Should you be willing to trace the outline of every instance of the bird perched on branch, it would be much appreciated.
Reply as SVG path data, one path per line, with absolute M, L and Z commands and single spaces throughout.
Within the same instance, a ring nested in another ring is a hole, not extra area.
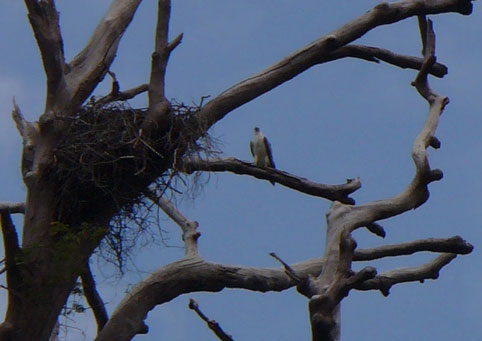
M 271 146 L 268 140 L 263 134 L 258 127 L 254 127 L 254 139 L 250 143 L 250 147 L 251 153 L 254 158 L 254 164 L 259 167 L 263 167 L 276 168 L 273 158 L 272 153 Z M 274 185 L 276 183 L 273 181 L 269 181 Z

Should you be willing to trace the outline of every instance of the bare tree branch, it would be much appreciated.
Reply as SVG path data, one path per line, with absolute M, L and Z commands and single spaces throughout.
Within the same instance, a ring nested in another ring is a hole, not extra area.
M 28 15 L 42 58 L 44 68 L 47 78 L 47 91 L 46 110 L 52 108 L 53 104 L 58 100 L 56 96 L 65 86 L 64 74 L 66 70 L 61 32 L 59 24 L 59 19 L 54 0 L 39 1 L 33 0 L 24 0 L 28 11 Z
M 428 69 L 432 66 L 436 58 L 432 55 L 426 55 L 424 64 L 418 74 L 415 81 L 412 83 L 423 97 L 429 102 L 429 112 L 423 128 L 415 140 L 412 147 L 412 158 L 416 168 L 414 177 L 409 185 L 405 188 L 403 192 L 396 196 L 385 200 L 376 201 L 355 207 L 354 206 L 351 212 L 359 217 L 349 220 L 360 222 L 358 226 L 353 225 L 352 228 L 357 228 L 376 221 L 394 216 L 418 207 L 424 203 L 429 197 L 428 184 L 434 181 L 440 180 L 443 176 L 442 170 L 436 169 L 432 170 L 429 165 L 428 156 L 426 149 L 430 146 L 434 145 L 434 136 L 441 115 L 445 107 L 449 102 L 448 98 L 435 94 L 428 85 L 427 77 Z M 430 31 L 427 39 L 432 46 L 435 40 L 435 36 L 430 24 L 427 26 Z M 423 49 L 428 53 L 433 52 L 435 47 L 428 49 Z
M 429 266 L 401 271 L 397 270 L 389 274 L 390 280 L 385 280 L 385 277 L 377 276 L 377 280 L 371 280 L 376 274 L 376 270 L 372 268 L 363 269 L 359 275 L 351 276 L 351 264 L 356 243 L 350 236 L 350 231 L 365 225 L 370 231 L 380 235 L 384 234 L 383 228 L 375 222 L 379 220 L 397 215 L 421 205 L 428 199 L 428 183 L 442 179 L 442 171 L 430 169 L 426 149 L 431 145 L 435 145 L 433 138 L 439 118 L 449 99 L 437 95 L 429 88 L 427 78 L 428 70 L 434 65 L 435 35 L 430 21 L 425 25 L 425 18 L 419 19 L 424 53 L 424 62 L 413 84 L 419 92 L 429 103 L 430 109 L 424 126 L 414 142 L 412 149 L 412 158 L 415 164 L 416 170 L 413 180 L 404 191 L 395 197 L 358 206 L 349 206 L 335 201 L 327 214 L 327 234 L 323 270 L 319 276 L 309 279 L 307 287 L 301 292 L 310 298 L 309 305 L 313 340 L 328 340 L 337 341 L 340 337 L 340 319 L 339 304 L 351 288 L 358 287 L 371 283 L 387 295 L 390 287 L 395 283 L 417 279 L 434 278 L 438 276 L 438 270 L 457 255 L 451 254 L 441 255 Z M 399 245 L 397 249 L 392 246 L 382 250 L 378 255 L 389 255 L 389 250 L 394 253 L 413 252 L 423 243 L 416 243 L 403 248 Z M 463 245 L 465 252 L 471 252 L 471 245 Z M 389 5 L 384 3 L 377 7 L 386 9 Z M 426 244 L 421 248 L 427 248 Z M 425 28 L 426 34 L 422 33 Z
M 181 33 L 168 44 L 167 49 L 169 52 L 170 53 L 182 42 L 183 34 Z
M 141 128 L 141 134 L 145 134 L 148 136 L 157 129 L 171 124 L 171 113 L 169 104 L 165 96 L 165 76 L 168 62 L 171 52 L 181 43 L 182 35 L 177 36 L 173 42 L 169 43 L 169 27 L 171 4 L 171 0 L 158 0 L 158 9 L 154 51 L 151 58 L 151 69 L 148 96 L 148 111 Z
M 124 298 L 112 314 L 110 319 L 104 328 L 97 337 L 96 341 L 116 340 L 121 341 L 133 339 L 137 330 L 149 311 L 157 305 L 167 302 L 184 293 L 202 291 L 217 292 L 227 288 L 240 288 L 262 292 L 273 291 L 281 291 L 297 285 L 297 282 L 287 275 L 284 268 L 264 269 L 235 266 L 227 266 L 203 261 L 199 258 L 185 258 L 185 259 L 172 263 L 159 269 L 137 284 Z M 321 269 L 321 259 L 307 261 L 290 266 L 300 277 L 305 278 L 308 274 L 317 275 Z
M 0 213 L 5 212 L 12 214 L 20 213 L 23 214 L 25 213 L 25 203 L 21 202 L 11 203 L 13 202 L 0 202 Z
M 0 213 L 1 226 L 3 237 L 3 241 L 5 256 L 5 267 L 7 271 L 7 285 L 10 290 L 8 293 L 10 301 L 18 303 L 14 298 L 15 290 L 21 283 L 21 275 L 17 265 L 17 257 L 20 249 L 17 232 L 9 214 L 8 210 L 1 210 Z
M 91 271 L 89 263 L 87 262 L 85 269 L 81 274 L 82 288 L 86 299 L 93 312 L 97 325 L 97 333 L 101 330 L 108 321 L 108 315 L 106 310 L 105 305 L 101 297 L 96 288 L 96 284 L 93 276 Z
M 39 138 L 39 129 L 37 123 L 32 123 L 27 121 L 21 112 L 20 109 L 13 98 L 13 104 L 12 117 L 16 124 L 18 132 L 22 138 L 23 149 L 22 154 L 22 163 L 21 167 L 22 171 L 23 179 L 26 185 L 29 186 L 29 182 L 32 177 L 33 166 L 35 154 Z
M 378 259 L 386 257 L 390 257 L 413 254 L 413 253 L 425 251 L 450 253 L 459 254 L 468 254 L 473 250 L 473 246 L 458 236 L 455 236 L 450 238 L 444 239 L 430 238 L 417 240 L 405 243 L 390 245 L 385 245 L 374 248 L 366 249 L 360 249 L 356 250 L 353 256 L 353 261 L 364 261 Z
M 425 58 L 424 63 L 412 85 L 415 86 L 420 95 L 424 97 L 431 106 L 436 99 L 444 101 L 448 104 L 448 98 L 442 98 L 433 92 L 430 88 L 427 77 L 429 68 L 436 62 L 435 51 L 435 34 L 433 30 L 433 24 L 431 20 L 427 20 L 423 15 L 418 17 L 419 26 L 422 42 L 422 52 Z
M 262 179 L 273 181 L 306 194 L 325 198 L 329 200 L 336 200 L 348 204 L 354 204 L 354 200 L 347 196 L 361 187 L 359 178 L 347 180 L 346 184 L 336 185 L 328 185 L 315 183 L 308 180 L 277 169 L 257 167 L 252 164 L 233 158 L 228 159 L 190 160 L 184 160 L 177 165 L 182 171 L 190 174 L 195 171 L 200 171 L 221 172 L 228 171 L 236 174 L 249 175 Z
M 365 281 L 356 287 L 357 290 L 380 290 L 384 296 L 388 296 L 390 288 L 394 285 L 406 282 L 413 282 L 418 281 L 422 283 L 427 279 L 436 279 L 439 277 L 439 273 L 442 268 L 453 260 L 457 256 L 454 254 L 442 254 L 431 261 L 421 266 L 408 268 L 402 268 L 379 274 L 374 278 Z
M 293 280 L 297 282 L 301 282 L 302 280 L 291 267 L 291 266 L 282 260 L 276 253 L 272 252 L 268 254 L 282 264 L 285 270 L 286 274 L 292 278 Z
M 225 341 L 233 341 L 232 337 L 223 330 L 219 324 L 219 323 L 214 320 L 209 319 L 207 316 L 202 313 L 196 300 L 195 300 L 191 298 L 189 299 L 189 303 L 188 305 L 190 309 L 195 311 L 198 316 L 204 321 L 205 321 L 208 326 L 220 340 Z
M 170 52 L 168 48 L 169 22 L 170 18 L 171 4 L 170 0 L 158 0 L 157 27 L 156 25 L 155 44 L 154 51 L 151 58 L 151 72 L 149 86 L 149 107 L 166 100 L 165 97 L 165 76 L 167 63 Z
M 376 270 L 372 268 L 364 269 L 361 274 L 355 277 L 355 282 L 349 280 L 354 274 L 351 269 L 351 264 L 356 244 L 354 240 L 351 236 L 349 230 L 341 226 L 331 224 L 330 218 L 327 214 L 328 223 L 323 268 L 321 273 L 316 277 L 309 277 L 301 293 L 309 298 L 309 314 L 313 340 L 319 341 L 323 340 L 330 341 L 338 340 L 340 333 L 340 317 L 339 304 L 344 297 L 348 295 L 354 284 L 373 277 L 376 275 Z M 335 202 L 332 206 L 338 206 L 343 207 L 343 205 Z M 331 209 L 328 214 L 333 214 Z
M 121 37 L 130 23 L 141 1 L 142 0 L 113 0 L 107 12 L 99 22 L 87 44 L 79 54 L 70 62 L 69 66 L 71 70 L 65 77 L 71 93 L 69 97 L 70 105 L 74 108 L 83 103 L 102 79 L 114 60 Z
M 349 57 L 358 58 L 377 63 L 381 60 L 387 63 L 403 68 L 409 68 L 418 70 L 422 67 L 424 60 L 421 58 L 397 54 L 389 50 L 381 48 L 368 46 L 358 45 L 353 44 L 341 47 L 329 53 L 327 60 L 328 61 Z M 429 73 L 437 77 L 441 78 L 446 75 L 448 70 L 446 66 L 440 63 L 436 63 L 429 69 Z
M 327 216 L 328 227 L 325 256 L 321 259 L 290 266 L 282 262 L 284 269 L 260 269 L 221 265 L 204 261 L 198 254 L 197 241 L 200 235 L 197 222 L 188 220 L 169 201 L 156 197 L 150 198 L 182 228 L 186 252 L 184 259 L 160 268 L 138 284 L 126 295 L 109 320 L 89 269 L 81 276 L 87 299 L 92 307 L 98 324 L 98 340 L 129 340 L 137 334 L 146 333 L 148 329 L 144 322 L 149 310 L 184 293 L 203 291 L 217 292 L 226 288 L 241 288 L 258 291 L 280 291 L 304 283 L 304 294 L 310 298 L 310 315 L 314 339 L 335 340 L 339 337 L 339 304 L 352 288 L 363 290 L 379 289 L 386 295 L 392 284 L 437 277 L 441 268 L 455 258 L 455 254 L 443 255 L 420 267 L 396 270 L 377 276 L 374 268 L 368 267 L 355 274 L 351 269 L 352 260 L 372 259 L 427 250 L 440 252 L 469 253 L 473 247 L 461 239 L 421 241 L 357 251 L 350 232 L 365 225 L 372 233 L 383 236 L 385 232 L 376 221 L 396 215 L 419 206 L 428 199 L 428 183 L 441 179 L 442 171 L 430 169 L 425 148 L 441 146 L 434 134 L 441 114 L 449 100 L 434 93 L 427 84 L 428 72 L 442 77 L 446 70 L 435 58 L 435 38 L 431 22 L 426 22 L 424 15 L 448 12 L 471 13 L 472 7 L 470 0 L 406 1 L 379 4 L 369 12 L 312 43 L 272 66 L 221 93 L 181 125 L 172 124 L 173 111 L 166 97 L 165 73 L 170 53 L 181 43 L 182 34 L 169 43 L 170 0 L 158 0 L 157 24 L 149 85 L 129 90 L 127 96 L 148 90 L 149 106 L 146 118 L 141 126 L 140 135 L 162 126 L 169 141 L 160 147 L 167 149 L 166 159 L 151 146 L 152 151 L 164 160 L 151 166 L 161 173 L 182 157 L 184 140 L 176 137 L 187 131 L 194 132 L 185 140 L 195 139 L 232 110 L 291 79 L 315 65 L 343 57 L 353 57 L 375 62 L 381 60 L 402 67 L 420 69 L 413 84 L 430 105 L 429 117 L 411 149 L 417 172 L 408 187 L 396 197 L 358 206 L 348 196 L 360 187 L 359 179 L 348 180 L 345 185 L 331 186 L 317 184 L 281 171 L 264 169 L 237 160 L 187 161 L 185 170 L 229 171 L 275 181 L 307 194 L 328 198 L 334 202 Z M 94 31 L 88 43 L 70 64 L 65 64 L 58 17 L 53 0 L 25 0 L 31 23 L 41 52 L 48 83 L 46 107 L 38 125 L 27 122 L 16 105 L 12 114 L 24 141 L 23 171 L 25 180 L 31 174 L 48 175 L 49 166 L 53 166 L 53 149 L 58 139 L 46 128 L 62 124 L 56 115 L 60 112 L 69 116 L 86 100 L 108 71 L 115 57 L 120 40 L 142 0 L 113 0 L 109 9 Z M 54 177 L 37 177 L 35 190 L 29 191 L 23 241 L 25 247 L 38 246 L 40 241 L 46 245 L 30 253 L 28 267 L 16 263 L 15 258 L 20 250 L 16 231 L 10 216 L 11 209 L 23 209 L 7 202 L 0 212 L 5 247 L 9 300 L 23 273 L 17 274 L 17 267 L 40 280 L 31 287 L 22 286 L 23 294 L 30 294 L 29 290 L 49 299 L 52 309 L 40 308 L 35 304 L 11 300 L 5 323 L 0 326 L 0 338 L 15 338 L 8 335 L 13 327 L 20 333 L 33 318 L 46 313 L 34 332 L 24 334 L 24 339 L 46 339 L 72 286 L 89 256 L 101 238 L 91 231 L 83 230 L 65 244 L 72 252 L 65 264 L 54 264 L 50 261 L 60 254 L 56 248 L 61 242 L 49 235 L 52 219 L 63 216 L 54 201 L 59 183 Z M 348 44 L 375 27 L 418 15 L 423 46 L 423 59 L 399 55 L 387 50 Z M 72 215 L 80 222 L 105 222 L 156 178 L 155 174 L 130 179 L 134 194 L 121 198 L 119 205 L 112 205 L 116 198 L 96 211 L 98 201 L 86 199 Z M 102 99 L 113 100 L 122 95 L 114 74 L 112 93 Z M 48 287 L 58 273 L 65 283 L 55 283 L 55 289 Z M 23 323 L 11 326 L 15 319 Z M 193 123 L 200 129 L 189 129 Z M 42 133 L 38 147 L 39 129 Z M 193 166 L 188 162 L 200 162 Z
M 130 340 L 143 324 L 148 312 L 156 306 L 167 302 L 184 293 L 200 291 L 216 292 L 228 288 L 239 288 L 261 292 L 274 291 L 281 291 L 299 285 L 299 281 L 288 275 L 284 267 L 267 269 L 223 265 L 204 261 L 200 258 L 193 258 L 189 257 L 160 268 L 136 285 L 125 297 L 112 314 L 110 319 L 98 336 L 96 341 L 113 340 Z M 310 275 L 315 277 L 319 275 L 325 263 L 325 259 L 313 259 L 289 266 L 300 279 L 307 279 Z M 445 240 L 439 240 L 448 248 L 435 246 L 439 241 L 435 239 L 431 242 L 420 242 L 417 251 L 451 251 L 457 249 L 456 237 Z M 374 286 L 369 280 L 365 287 L 361 282 L 366 283 L 369 275 L 373 274 L 373 268 L 368 268 L 345 285 L 367 291 L 369 285 Z M 364 260 L 369 250 L 356 250 L 353 255 L 353 260 Z M 384 251 L 375 249 L 374 254 L 389 256 L 395 255 L 393 251 Z M 402 243 L 399 250 L 405 249 Z M 399 254 L 406 254 L 403 250 Z M 453 242 L 454 247 L 450 246 Z
M 19 133 L 23 140 L 24 144 L 28 143 L 31 139 L 31 135 L 32 135 L 30 130 L 34 130 L 34 124 L 26 120 L 17 104 L 14 97 L 13 97 L 12 101 L 13 107 L 12 114 L 12 118 L 16 124 L 17 129 Z
M 132 98 L 144 92 L 148 91 L 150 85 L 146 84 L 143 84 L 133 88 L 124 91 L 120 91 L 120 86 L 115 74 L 111 71 L 107 71 L 112 78 L 112 88 L 111 92 L 107 95 L 95 100 L 95 106 L 102 106 L 115 101 L 124 101 Z
M 163 198 L 158 198 L 154 193 L 150 192 L 151 193 L 146 193 L 149 199 L 162 209 L 181 229 L 182 233 L 182 238 L 184 242 L 185 246 L 185 253 L 186 257 L 197 257 L 199 256 L 197 244 L 197 241 L 201 234 L 196 230 L 199 225 L 198 221 L 190 221 L 180 212 L 176 208 L 171 202 Z
M 201 122 L 208 128 L 234 109 L 244 104 L 287 81 L 315 65 L 326 62 L 331 52 L 354 41 L 375 27 L 396 22 L 412 16 L 452 12 L 456 12 L 466 15 L 470 14 L 472 10 L 471 0 L 442 0 L 440 1 L 401 1 L 393 3 L 383 2 L 361 16 L 349 22 L 329 34 L 324 36 L 257 74 L 231 87 L 206 104 L 198 114 L 196 121 Z

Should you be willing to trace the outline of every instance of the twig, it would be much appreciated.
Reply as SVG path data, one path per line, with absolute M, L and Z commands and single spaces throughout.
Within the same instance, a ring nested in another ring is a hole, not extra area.
M 140 94 L 149 90 L 149 84 L 143 84 L 133 88 L 124 91 L 120 91 L 120 86 L 115 74 L 111 71 L 107 71 L 110 76 L 111 76 L 112 80 L 112 87 L 111 92 L 107 95 L 95 100 L 95 105 L 100 107 L 112 102 L 119 101 L 124 101 L 132 98 Z
M 189 299 L 189 303 L 188 305 L 190 309 L 195 311 L 200 318 L 204 321 L 205 321 L 208 326 L 220 340 L 225 341 L 233 341 L 232 337 L 228 334 L 224 332 L 224 331 L 219 324 L 219 323 L 206 317 L 202 312 L 199 307 L 198 302 L 191 298 Z
M 182 33 L 181 33 L 172 41 L 168 44 L 167 48 L 170 54 L 182 41 L 183 35 Z
M 303 281 L 302 280 L 295 272 L 292 268 L 273 252 L 272 251 L 269 255 L 274 258 L 282 264 L 284 268 L 287 275 L 291 277 L 294 281 L 299 282 Z

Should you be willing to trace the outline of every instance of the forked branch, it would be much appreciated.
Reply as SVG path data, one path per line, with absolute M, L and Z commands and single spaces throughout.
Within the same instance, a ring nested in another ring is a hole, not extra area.
M 161 197 L 158 197 L 155 193 L 151 192 L 147 192 L 146 194 L 150 200 L 165 212 L 180 228 L 182 232 L 182 239 L 185 245 L 185 251 L 186 257 L 197 257 L 199 256 L 198 252 L 197 241 L 201 234 L 196 230 L 199 225 L 197 221 L 191 221 L 186 218 L 171 202 Z
M 168 46 L 169 24 L 171 8 L 171 0 L 158 0 L 157 24 L 155 38 L 155 45 L 151 60 L 151 69 L 149 95 L 149 106 L 153 106 L 155 103 L 159 103 L 166 100 L 165 97 L 165 76 L 167 64 L 170 53 Z
M 158 0 L 158 5 L 157 20 L 154 51 L 151 58 L 151 69 L 148 96 L 148 113 L 142 125 L 142 133 L 149 135 L 158 129 L 165 128 L 170 122 L 170 110 L 168 110 L 168 102 L 165 96 L 165 78 L 168 61 L 171 53 L 180 43 L 182 39 L 182 34 L 176 37 L 174 41 L 169 44 L 169 26 L 171 7 L 171 0 Z
M 424 45 L 423 50 L 425 54 L 424 58 L 424 63 L 415 80 L 412 84 L 416 87 L 419 93 L 426 99 L 429 104 L 429 112 L 427 118 L 423 127 L 413 144 L 411 154 L 416 169 L 415 174 L 411 182 L 402 193 L 392 198 L 373 202 L 353 208 L 352 213 L 359 216 L 352 221 L 358 221 L 362 224 L 368 224 L 375 221 L 391 217 L 416 208 L 423 204 L 429 198 L 428 184 L 434 181 L 440 180 L 443 176 L 442 170 L 436 169 L 431 169 L 428 159 L 428 155 L 426 149 L 430 146 L 438 147 L 441 143 L 435 136 L 435 132 L 441 115 L 445 107 L 449 102 L 448 98 L 437 94 L 429 87 L 427 77 L 428 71 L 435 61 L 435 57 L 433 54 L 435 50 L 435 35 L 433 31 L 431 21 L 426 26 L 424 17 L 420 26 L 422 30 L 424 26 L 428 31 L 421 37 L 426 37 L 422 41 Z M 363 225 L 356 226 L 354 223 L 352 229 Z
M 120 91 L 120 85 L 116 77 L 115 73 L 111 72 L 112 71 L 107 71 L 109 75 L 110 75 L 112 79 L 112 83 L 111 92 L 107 95 L 100 98 L 94 101 L 95 105 L 101 107 L 109 103 L 117 101 L 124 101 L 132 98 L 144 92 L 148 91 L 150 85 L 146 84 L 143 84 L 133 88 L 124 91 Z
M 228 266 L 204 261 L 200 258 L 186 258 L 165 266 L 157 270 L 135 286 L 124 298 L 112 314 L 110 319 L 98 336 L 95 341 L 116 340 L 120 341 L 129 340 L 135 335 L 137 330 L 146 317 L 148 312 L 156 306 L 167 302 L 182 294 L 201 291 L 217 292 L 227 288 L 239 288 L 261 292 L 285 290 L 298 284 L 294 279 L 287 275 L 284 268 L 263 269 L 238 266 Z M 310 274 L 316 276 L 321 270 L 321 260 L 317 259 L 295 264 L 290 267 L 301 277 L 305 278 Z
M 254 268 L 238 266 L 230 266 L 207 262 L 198 257 L 196 258 L 188 257 L 160 268 L 152 273 L 134 287 L 124 298 L 112 314 L 110 319 L 98 336 L 96 341 L 115 340 L 130 340 L 137 332 L 143 324 L 148 312 L 156 306 L 167 302 L 182 294 L 200 291 L 217 292 L 227 288 L 239 288 L 261 292 L 274 291 L 282 291 L 300 284 L 300 279 L 304 280 L 311 276 L 315 278 L 320 274 L 324 266 L 326 259 L 314 259 L 291 265 L 290 269 L 296 276 L 289 274 L 284 266 L 280 268 Z M 340 278 L 343 288 L 339 288 L 338 295 L 348 288 L 354 288 L 358 290 L 379 289 L 374 281 L 368 279 L 375 275 L 373 268 L 368 268 L 353 277 L 348 271 L 346 279 Z M 353 254 L 353 260 L 363 260 L 367 252 L 355 250 Z M 437 240 L 432 240 L 424 249 L 435 249 Z M 440 242 L 444 244 L 457 243 L 454 237 Z M 345 248 L 344 255 L 350 258 L 351 248 Z M 411 276 L 412 280 L 418 281 L 422 278 Z M 339 274 L 343 274 L 342 268 L 338 268 Z M 447 246 L 448 251 L 455 249 Z M 408 281 L 408 276 L 403 278 Z M 398 275 L 392 277 L 396 279 Z M 366 282 L 370 283 L 365 286 Z
M 440 1 L 402 1 L 391 3 L 381 3 L 363 15 L 351 21 L 327 35 L 322 37 L 255 75 L 231 87 L 206 104 L 197 116 L 196 121 L 201 122 L 208 128 L 221 119 L 229 112 L 302 73 L 311 67 L 328 60 L 330 53 L 346 45 L 359 38 L 372 29 L 378 26 L 394 23 L 413 16 L 429 14 L 436 14 L 450 12 L 456 12 L 466 15 L 470 14 L 472 10 L 471 0 L 442 0 Z
M 101 81 L 115 58 L 120 40 L 131 21 L 141 1 L 142 0 L 113 0 L 108 10 L 96 27 L 87 44 L 82 50 L 69 64 L 70 71 L 66 76 L 66 80 L 71 90 L 68 100 L 71 107 L 75 108 L 83 103 L 90 95 L 99 82 Z
M 379 274 L 373 278 L 365 281 L 356 286 L 356 290 L 379 290 L 384 296 L 388 296 L 390 289 L 393 285 L 408 282 L 413 282 L 418 281 L 422 283 L 427 279 L 438 279 L 440 271 L 443 267 L 451 262 L 456 256 L 456 254 L 441 254 L 433 260 L 423 265 L 416 267 L 398 269 Z

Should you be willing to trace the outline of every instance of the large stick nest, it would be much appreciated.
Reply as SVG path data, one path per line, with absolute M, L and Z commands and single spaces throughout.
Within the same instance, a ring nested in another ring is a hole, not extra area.
M 51 175 L 58 186 L 58 220 L 70 223 L 83 223 L 71 218 L 75 216 L 84 218 L 90 214 L 95 215 L 96 204 L 102 204 L 106 199 L 118 206 L 118 214 L 111 222 L 116 233 L 128 227 L 130 222 L 134 222 L 137 230 L 145 230 L 145 219 L 138 219 L 145 214 L 146 208 L 143 191 L 148 190 L 162 195 L 167 191 L 180 192 L 176 184 L 188 185 L 172 166 L 174 162 L 174 155 L 180 149 L 183 157 L 199 156 L 217 152 L 209 136 L 200 124 L 196 126 L 192 124 L 194 115 L 200 110 L 202 103 L 191 106 L 171 101 L 172 121 L 169 130 L 159 136 L 146 137 L 139 133 L 148 109 L 133 109 L 125 102 L 115 102 L 101 107 L 92 101 L 71 117 L 59 117 L 66 122 L 66 128 L 54 151 L 54 166 Z M 170 165 L 160 172 L 159 164 Z

